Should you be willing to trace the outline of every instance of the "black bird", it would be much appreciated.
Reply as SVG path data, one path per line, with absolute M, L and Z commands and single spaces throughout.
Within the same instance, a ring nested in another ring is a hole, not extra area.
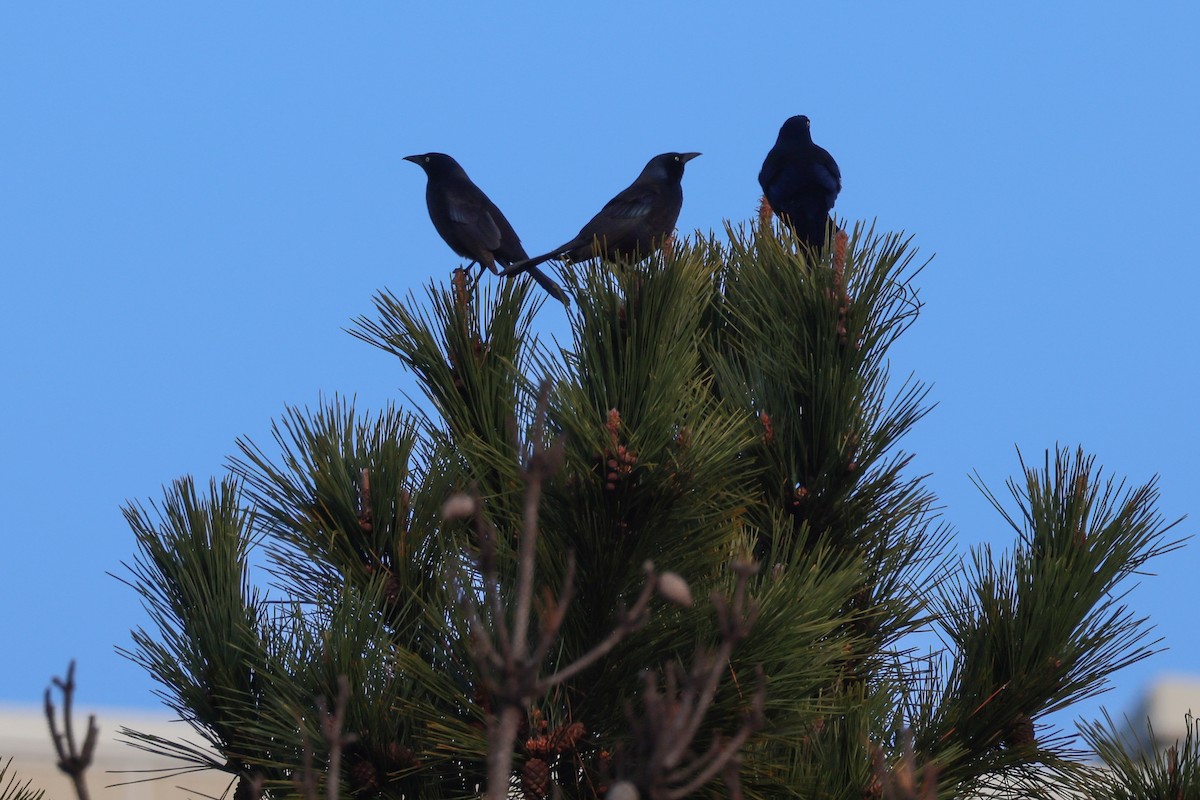
M 515 262 L 527 260 L 528 256 L 512 226 L 496 206 L 479 187 L 474 184 L 460 165 L 450 156 L 440 153 L 427 153 L 404 157 L 422 168 L 428 177 L 426 196 L 428 212 L 436 230 L 457 255 L 472 260 L 468 267 L 477 265 L 499 274 L 498 265 L 505 267 Z M 550 294 L 565 305 L 570 302 L 561 287 L 539 269 L 529 269 L 529 274 Z
M 683 200 L 681 181 L 686 163 L 701 154 L 671 152 L 658 155 L 651 159 L 634 182 L 615 196 L 580 231 L 573 239 L 543 255 L 515 264 L 501 274 L 509 275 L 532 269 L 551 258 L 576 262 L 599 256 L 611 261 L 636 262 L 650 255 L 674 230 Z
M 789 118 L 782 126 L 775 144 L 766 156 L 758 178 L 769 204 L 785 223 L 793 228 L 798 238 L 810 247 L 821 248 L 825 244 L 826 226 L 830 219 L 830 212 L 841 189 L 841 172 L 831 154 L 811 141 L 810 119 L 801 115 Z

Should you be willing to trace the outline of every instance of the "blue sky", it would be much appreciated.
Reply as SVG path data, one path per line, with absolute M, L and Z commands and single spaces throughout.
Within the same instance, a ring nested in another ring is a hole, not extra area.
M 1166 518 L 1193 515 L 1176 532 L 1196 531 L 1200 436 L 1193 412 L 1198 391 L 1195 231 L 1200 83 L 1200 5 L 1017 2 L 986 10 L 973 4 L 691 3 L 519 4 L 46 2 L 0 4 L 0 508 L 0 606 L 8 655 L 0 660 L 0 703 L 36 703 L 50 676 L 77 657 L 82 706 L 155 705 L 147 678 L 113 651 L 144 618 L 133 592 L 110 576 L 133 551 L 119 508 L 126 499 L 155 498 L 176 475 L 217 476 L 240 434 L 261 441 L 286 404 L 315 404 L 322 394 L 356 394 L 360 407 L 377 408 L 413 386 L 395 363 L 342 331 L 383 286 L 404 294 L 459 263 L 433 231 L 424 208 L 424 176 L 402 156 L 435 149 L 453 154 L 508 215 L 531 253 L 565 241 L 658 151 L 703 151 L 687 170 L 681 232 L 750 218 L 759 196 L 755 175 L 784 118 L 804 112 L 845 175 L 837 212 L 913 234 L 920 252 L 937 257 L 919 280 L 926 311 L 894 352 L 893 371 L 930 382 L 937 407 L 905 442 L 958 532 L 960 549 L 980 540 L 1007 547 L 1013 537 L 967 478 L 975 470 L 996 489 L 1017 469 L 1016 445 L 1034 462 L 1047 446 L 1084 444 L 1109 470 L 1138 484 L 1159 473 Z M 1160 672 L 1200 673 L 1193 607 L 1200 548 L 1196 543 L 1158 563 L 1128 601 L 1153 619 L 1170 650 L 1122 674 L 1103 702 L 1120 714 Z M 539 319 L 545 335 L 564 331 L 562 312 L 547 306 Z

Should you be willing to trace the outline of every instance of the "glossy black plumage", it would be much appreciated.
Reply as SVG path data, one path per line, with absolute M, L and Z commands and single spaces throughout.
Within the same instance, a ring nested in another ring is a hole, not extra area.
M 537 264 L 553 259 L 577 262 L 599 256 L 611 261 L 634 263 L 650 255 L 673 233 L 683 201 L 681 181 L 686 163 L 701 154 L 672 152 L 658 155 L 651 159 L 633 183 L 610 200 L 580 231 L 573 239 L 542 255 L 513 265 L 501 274 L 511 274 L 535 268 Z
M 465 171 L 452 157 L 441 153 L 428 153 L 404 157 L 422 168 L 427 176 L 426 196 L 428 212 L 436 230 L 455 253 L 488 270 L 499 273 L 498 265 L 505 267 L 515 262 L 527 260 L 528 256 L 512 226 L 486 194 L 470 180 Z M 568 303 L 568 298 L 561 287 L 539 269 L 528 269 L 529 274 L 549 293 L 561 302 Z
M 831 221 L 830 214 L 841 188 L 841 172 L 831 154 L 811 141 L 810 119 L 803 115 L 791 117 L 783 124 L 775 144 L 766 156 L 759 175 L 759 182 L 771 207 L 795 232 L 799 239 L 814 248 L 824 247 L 827 223 Z

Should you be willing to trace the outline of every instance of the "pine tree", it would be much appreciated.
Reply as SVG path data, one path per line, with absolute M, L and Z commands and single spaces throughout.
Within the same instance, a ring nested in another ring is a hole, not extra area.
M 239 797 L 340 795 L 389 798 L 546 797 L 951 798 L 988 788 L 1004 796 L 1036 796 L 1063 782 L 1090 787 L 1071 738 L 1043 724 L 1044 715 L 1103 690 L 1111 673 L 1154 652 L 1146 622 L 1123 605 L 1122 583 L 1150 559 L 1172 548 L 1152 484 L 1125 490 L 1082 452 L 1058 450 L 1010 484 L 1011 501 L 987 494 L 1017 534 L 1009 552 L 976 548 L 964 564 L 950 557 L 951 532 L 899 440 L 930 410 L 922 383 L 890 380 L 888 352 L 921 310 L 909 241 L 860 227 L 818 258 L 770 223 L 672 245 L 639 267 L 574 264 L 565 277 L 573 299 L 570 342 L 553 347 L 535 337 L 537 300 L 522 280 L 474 287 L 462 273 L 420 298 L 378 294 L 373 314 L 355 320 L 352 334 L 398 359 L 418 380 L 429 410 L 362 412 L 343 397 L 284 414 L 269 445 L 241 439 L 228 476 L 203 488 L 181 478 L 160 501 L 125 509 L 139 546 L 127 577 L 151 615 L 126 652 L 158 681 L 160 696 L 214 751 L 127 730 L 135 744 L 231 775 Z M 942 653 L 913 653 L 908 635 L 932 628 L 947 645 Z M 269 590 L 251 581 L 252 568 L 266 570 Z

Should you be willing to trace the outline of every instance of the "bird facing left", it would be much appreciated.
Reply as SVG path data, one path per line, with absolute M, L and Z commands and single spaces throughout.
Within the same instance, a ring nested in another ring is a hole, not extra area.
M 404 159 L 420 166 L 427 176 L 426 202 L 429 214 L 435 228 L 446 243 L 457 255 L 471 260 L 467 267 L 479 265 L 481 274 L 485 268 L 495 273 L 513 263 L 526 260 L 528 256 L 512 226 L 496 205 L 470 178 L 458 162 L 447 154 L 433 152 L 408 156 Z M 542 271 L 532 268 L 529 273 L 551 296 L 565 304 L 570 303 L 563 289 Z

